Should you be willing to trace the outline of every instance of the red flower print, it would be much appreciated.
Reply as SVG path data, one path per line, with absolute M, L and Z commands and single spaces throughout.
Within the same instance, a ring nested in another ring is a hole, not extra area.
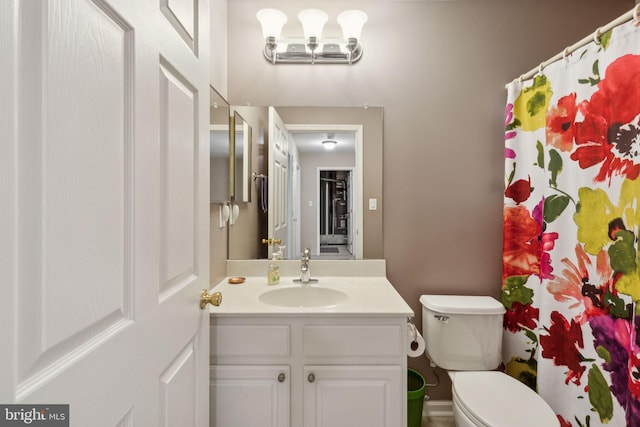
M 556 301 L 563 302 L 574 300 L 569 304 L 569 308 L 575 308 L 582 303 L 584 307 L 580 321 L 588 321 L 591 317 L 603 315 L 608 313 L 604 298 L 607 292 L 614 294 L 612 279 L 613 274 L 606 251 L 600 251 L 597 255 L 595 265 L 582 246 L 578 244 L 575 248 L 577 263 L 563 257 L 562 262 L 565 266 L 560 276 L 555 278 L 547 284 L 547 289 Z M 599 283 L 592 283 L 598 280 L 602 281 Z
M 553 268 L 551 265 L 551 256 L 549 252 L 555 247 L 555 242 L 559 236 L 557 232 L 548 232 L 542 234 L 540 238 L 542 247 L 540 263 L 540 279 L 550 279 L 554 277 L 553 272 Z
M 541 231 L 541 226 L 537 221 L 533 219 L 528 210 L 524 206 L 504 207 L 503 262 L 503 278 L 513 276 L 526 276 L 540 273 L 540 255 L 542 250 L 539 238 Z
M 558 102 L 557 106 L 551 107 L 547 115 L 546 122 L 546 143 L 553 146 L 561 151 L 568 152 L 573 148 L 574 132 L 574 122 L 576 114 L 578 110 L 576 103 L 576 94 L 573 93 L 561 98 Z
M 531 193 L 531 182 L 529 176 L 528 180 L 521 179 L 514 182 L 508 185 L 505 191 L 505 195 L 514 200 L 518 204 L 528 199 Z
M 577 385 L 580 385 L 580 380 L 587 367 L 580 364 L 584 359 L 577 349 L 584 348 L 582 332 L 580 325 L 572 319 L 570 324 L 560 312 L 554 311 L 551 314 L 551 325 L 547 330 L 550 335 L 541 335 L 539 339 L 542 350 L 542 358 L 553 359 L 556 366 L 567 366 L 569 370 L 564 384 L 568 384 L 570 380 Z
M 640 114 L 640 56 L 628 54 L 617 59 L 607 67 L 605 78 L 599 82 L 597 91 L 592 95 L 591 99 L 580 104 L 580 110 L 584 118 L 583 122 L 575 123 L 575 141 L 577 148 L 571 155 L 571 159 L 578 162 L 579 166 L 584 169 L 598 164 L 602 164 L 599 172 L 594 179 L 598 183 L 617 174 L 633 180 L 640 176 L 640 124 L 638 118 Z
M 534 307 L 529 304 L 523 304 L 515 300 L 512 304 L 511 309 L 506 311 L 503 323 L 504 328 L 514 333 L 520 331 L 522 326 L 534 331 L 536 327 L 536 323 L 539 318 L 539 309 Z
M 557 416 L 557 417 L 560 423 L 560 427 L 572 427 L 572 425 L 570 421 L 565 420 L 562 416 L 558 415 Z

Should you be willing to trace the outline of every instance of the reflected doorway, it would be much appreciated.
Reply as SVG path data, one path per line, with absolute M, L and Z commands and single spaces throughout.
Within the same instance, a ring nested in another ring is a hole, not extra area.
M 319 258 L 340 259 L 355 259 L 353 240 L 355 225 L 353 219 L 354 196 L 353 191 L 353 168 L 347 168 L 337 169 L 333 168 L 325 169 L 319 168 L 318 187 L 319 202 L 317 215 L 319 227 L 318 231 L 319 253 Z
M 299 190 L 296 206 L 300 206 L 298 219 L 299 227 L 300 248 L 310 248 L 314 259 L 362 259 L 362 233 L 358 232 L 363 227 L 362 209 L 357 208 L 362 205 L 362 161 L 363 129 L 361 125 L 317 125 L 286 124 L 290 137 L 289 146 L 294 148 L 299 163 L 300 171 L 299 177 L 300 181 Z M 350 224 L 347 231 L 351 233 L 347 242 L 350 246 L 350 253 L 342 254 L 338 246 L 338 253 L 320 253 L 320 171 L 340 171 L 349 170 L 349 191 L 348 196 Z M 337 142 L 331 151 L 321 142 L 328 139 L 329 133 Z

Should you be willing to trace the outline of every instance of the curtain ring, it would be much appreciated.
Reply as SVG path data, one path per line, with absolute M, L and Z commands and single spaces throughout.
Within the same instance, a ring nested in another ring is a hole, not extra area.
M 601 44 L 600 37 L 601 36 L 600 31 L 601 31 L 601 27 L 597 28 L 593 35 L 593 40 L 596 45 L 600 45 Z
M 564 61 L 568 61 L 568 57 L 571 53 L 568 47 L 567 47 L 563 50 L 562 54 L 562 58 Z
M 543 75 L 543 63 L 540 63 L 538 67 L 538 74 Z
M 640 4 L 639 4 L 635 6 L 633 10 L 633 18 L 634 24 L 638 24 L 638 23 Z

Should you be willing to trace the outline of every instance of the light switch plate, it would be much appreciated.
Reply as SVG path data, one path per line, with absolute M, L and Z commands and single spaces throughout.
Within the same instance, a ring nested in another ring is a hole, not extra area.
M 369 201 L 369 210 L 377 210 L 377 199 L 373 198 L 370 198 Z

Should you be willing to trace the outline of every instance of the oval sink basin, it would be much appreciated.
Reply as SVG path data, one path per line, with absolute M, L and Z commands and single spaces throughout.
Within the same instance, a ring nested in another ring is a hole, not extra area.
M 328 307 L 337 305 L 347 300 L 348 296 L 346 293 L 335 289 L 309 286 L 297 287 L 280 288 L 267 291 L 263 293 L 259 296 L 259 300 L 266 304 L 283 307 Z

